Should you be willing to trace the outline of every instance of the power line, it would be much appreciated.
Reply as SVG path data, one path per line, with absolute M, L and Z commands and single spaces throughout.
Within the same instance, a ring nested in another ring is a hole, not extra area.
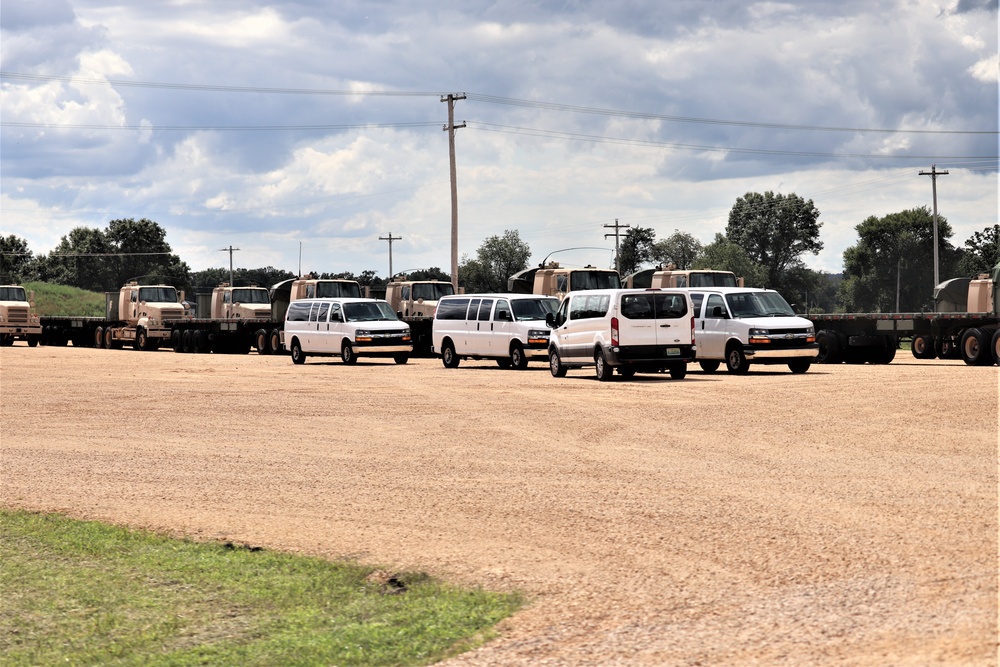
M 269 131 L 324 131 L 335 130 L 412 128 L 438 126 L 438 121 L 387 123 L 342 124 L 298 125 L 199 126 L 133 125 L 71 124 L 32 122 L 0 121 L 1 127 L 22 127 L 27 128 L 113 130 L 146 131 L 242 131 L 250 132 Z

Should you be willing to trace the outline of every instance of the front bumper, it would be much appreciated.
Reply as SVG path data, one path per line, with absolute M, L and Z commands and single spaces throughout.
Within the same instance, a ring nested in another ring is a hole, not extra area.
M 753 348 L 745 348 L 745 353 L 748 360 L 758 363 L 782 363 L 791 359 L 800 359 L 804 358 L 815 359 L 818 353 L 818 345 L 814 344 L 809 346 L 800 348 L 769 349 Z

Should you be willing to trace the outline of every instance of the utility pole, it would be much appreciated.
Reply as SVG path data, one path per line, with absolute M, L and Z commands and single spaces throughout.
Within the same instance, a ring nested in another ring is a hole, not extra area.
M 458 208 L 455 142 L 455 130 L 466 127 L 464 120 L 460 125 L 456 126 L 454 122 L 454 104 L 456 100 L 466 100 L 466 94 L 450 94 L 441 97 L 440 101 L 448 103 L 448 122 L 442 129 L 449 132 L 449 147 L 451 190 L 451 275 L 454 291 L 458 293 Z
M 231 245 L 227 248 L 220 249 L 221 251 L 229 253 L 230 275 L 230 280 L 229 282 L 230 286 L 234 286 L 233 275 L 233 252 L 241 250 L 238 248 L 234 248 Z
M 389 271 L 388 278 L 387 282 L 391 282 L 393 277 L 392 249 L 392 244 L 394 240 L 399 240 L 403 237 L 393 237 L 391 231 L 388 236 L 384 237 L 380 236 L 379 239 L 380 240 L 388 241 L 389 247 Z
M 606 239 L 611 236 L 615 236 L 615 263 L 616 271 L 621 275 L 621 270 L 619 254 L 619 230 L 631 227 L 627 224 L 621 225 L 616 217 L 614 224 L 605 224 L 604 228 L 614 228 L 614 233 L 609 233 L 604 235 Z
M 939 262 L 938 239 L 938 212 L 936 188 L 936 180 L 937 176 L 950 174 L 947 170 L 940 171 L 936 170 L 936 165 L 932 163 L 932 167 L 930 171 L 920 171 L 918 175 L 927 175 L 931 176 L 932 183 L 933 203 L 933 253 L 934 275 L 934 286 L 939 285 Z

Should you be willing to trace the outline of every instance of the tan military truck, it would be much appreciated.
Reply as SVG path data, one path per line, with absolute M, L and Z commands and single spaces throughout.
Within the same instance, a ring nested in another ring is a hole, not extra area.
M 620 276 L 616 271 L 608 269 L 600 269 L 589 265 L 581 268 L 563 268 L 556 262 L 551 262 L 543 267 L 526 269 L 510 277 L 508 281 L 508 291 L 515 293 L 528 293 L 561 298 L 568 292 L 573 291 L 600 289 L 618 289 L 622 287 Z
M 418 356 L 430 356 L 432 352 L 432 336 L 433 320 L 439 299 L 455 294 L 452 283 L 439 280 L 398 280 L 387 283 L 385 299 L 403 322 L 409 323 L 414 354 Z
M 29 295 L 23 286 L 16 285 L 1 285 L 0 290 L 0 346 L 12 346 L 16 340 L 25 340 L 29 347 L 35 347 L 41 338 L 42 329 L 39 316 L 34 310 L 33 295 Z
M 691 269 L 679 270 L 671 266 L 664 268 L 648 269 L 631 274 L 626 279 L 626 286 L 630 288 L 685 288 L 744 287 L 744 278 L 736 276 L 733 272 L 707 269 Z

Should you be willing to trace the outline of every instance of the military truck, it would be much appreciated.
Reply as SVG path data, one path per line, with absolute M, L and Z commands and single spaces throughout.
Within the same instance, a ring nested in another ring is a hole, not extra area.
M 409 324 L 414 356 L 432 356 L 432 332 L 433 320 L 439 298 L 455 294 L 452 283 L 439 280 L 404 280 L 394 280 L 387 284 L 385 298 L 400 319 Z
M 691 269 L 679 270 L 671 267 L 665 268 L 659 268 L 648 269 L 631 274 L 626 279 L 626 286 L 630 288 L 681 288 L 744 287 L 744 278 L 735 276 L 734 272 L 705 269 Z
M 1000 262 L 987 274 L 981 274 L 973 278 L 957 278 L 940 283 L 934 290 L 934 311 L 909 313 L 859 313 L 813 314 L 806 316 L 814 322 L 819 350 L 817 361 L 821 363 L 860 363 L 887 364 L 893 360 L 901 340 L 910 339 L 912 356 L 919 359 L 961 359 L 968 365 L 987 365 L 1000 363 Z
M 34 311 L 33 295 L 29 295 L 23 286 L 15 285 L 1 285 L 0 290 L 0 346 L 12 346 L 16 340 L 24 340 L 29 347 L 35 347 L 41 338 L 42 330 L 39 315 Z
M 598 268 L 588 265 L 581 268 L 563 268 L 556 262 L 551 262 L 542 267 L 530 268 L 515 274 L 508 279 L 508 291 L 515 293 L 526 293 L 557 297 L 561 299 L 569 291 L 600 289 L 616 289 L 622 287 L 620 276 L 616 271 Z

